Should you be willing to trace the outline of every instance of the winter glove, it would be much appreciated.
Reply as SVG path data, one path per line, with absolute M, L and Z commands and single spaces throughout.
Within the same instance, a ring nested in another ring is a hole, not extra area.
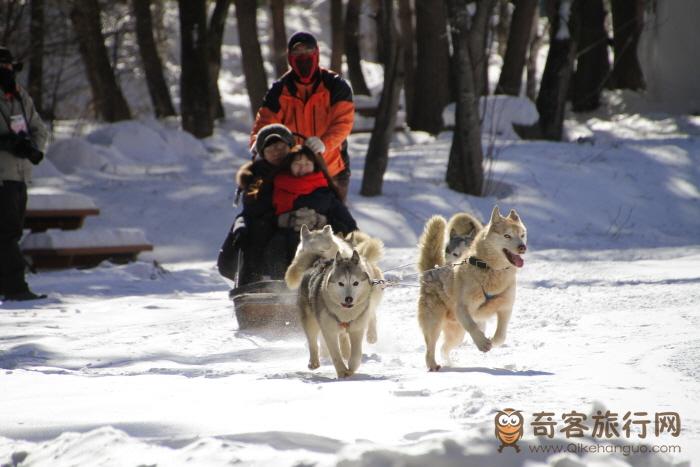
M 22 132 L 16 135 L 17 141 L 15 147 L 15 155 L 18 157 L 27 159 L 35 165 L 39 164 L 43 158 L 44 154 L 37 148 L 26 133 Z
M 303 225 L 307 225 L 308 228 L 312 230 L 323 227 L 326 223 L 326 217 L 309 208 L 304 207 L 297 210 L 281 214 L 278 218 L 277 222 L 279 227 L 284 228 L 290 228 L 296 231 L 300 231 Z
M 0 136 L 0 150 L 11 152 L 14 156 L 17 152 L 18 146 L 21 142 L 22 138 L 14 133 L 9 133 Z
M 324 227 L 327 223 L 327 217 L 319 213 L 315 213 L 315 224 L 314 229 L 320 229 Z
M 304 141 L 304 145 L 316 154 L 322 154 L 326 151 L 325 145 L 321 139 L 315 136 L 313 136 L 308 138 Z

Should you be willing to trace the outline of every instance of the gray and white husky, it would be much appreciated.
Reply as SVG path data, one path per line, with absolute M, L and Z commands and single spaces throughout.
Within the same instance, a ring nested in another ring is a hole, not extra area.
M 362 261 L 357 251 L 353 251 L 351 258 L 344 258 L 339 251 L 333 259 L 318 263 L 305 273 L 299 289 L 298 302 L 302 323 L 308 342 L 310 355 L 308 367 L 313 370 L 320 366 L 319 356 L 318 333 L 322 334 L 339 378 L 349 377 L 356 372 L 361 362 L 363 337 L 383 295 L 381 287 L 372 285 L 370 273 L 366 262 Z M 339 340 L 345 332 L 349 336 L 350 346 L 350 354 L 348 364 L 343 360 Z

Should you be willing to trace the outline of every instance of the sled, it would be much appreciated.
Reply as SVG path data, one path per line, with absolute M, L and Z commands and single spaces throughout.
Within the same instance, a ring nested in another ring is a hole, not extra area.
M 236 287 L 229 292 L 229 296 L 233 303 L 240 330 L 264 328 L 282 330 L 297 331 L 301 328 L 298 323 L 297 292 L 289 290 L 283 280 L 263 280 Z

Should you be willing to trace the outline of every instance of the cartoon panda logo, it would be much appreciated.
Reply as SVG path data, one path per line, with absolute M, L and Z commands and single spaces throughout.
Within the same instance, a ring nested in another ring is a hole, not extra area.
M 498 448 L 499 454 L 504 447 L 512 446 L 519 453 L 521 449 L 517 446 L 517 442 L 523 437 L 524 429 L 524 418 L 520 412 L 510 408 L 498 412 L 495 418 L 495 436 L 501 444 Z

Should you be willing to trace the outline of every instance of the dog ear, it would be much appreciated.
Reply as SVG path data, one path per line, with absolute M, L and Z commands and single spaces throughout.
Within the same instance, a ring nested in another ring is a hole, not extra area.
M 450 240 L 458 236 L 457 232 L 456 231 L 454 228 L 451 228 L 449 234 L 449 236 Z
M 516 222 L 520 220 L 520 219 L 515 209 L 511 209 L 509 214 L 508 217 L 509 218 Z
M 335 260 L 336 263 L 341 261 L 342 259 L 342 257 L 340 251 L 339 251 L 336 253 Z
M 358 254 L 357 250 L 353 250 L 353 254 L 351 259 L 354 265 L 355 264 L 359 264 L 360 259 L 359 252 Z
M 491 214 L 490 223 L 493 224 L 499 221 L 502 217 L 499 210 L 498 206 L 496 204 L 493 209 Z
M 300 231 L 302 239 L 306 239 L 310 235 L 310 231 L 307 225 L 305 224 L 303 224 Z
M 333 232 L 332 228 L 330 224 L 328 224 L 324 226 L 322 232 L 325 234 L 333 234 Z

